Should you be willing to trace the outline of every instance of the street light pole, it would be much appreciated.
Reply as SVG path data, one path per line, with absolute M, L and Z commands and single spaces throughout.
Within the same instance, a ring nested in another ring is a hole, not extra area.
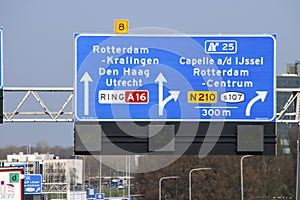
M 176 179 L 180 177 L 178 176 L 169 176 L 167 177 L 161 177 L 159 180 L 159 200 L 161 200 L 161 190 L 162 180 L 169 179 Z
M 244 196 L 243 185 L 243 159 L 245 159 L 245 158 L 253 156 L 254 155 L 245 155 L 244 157 L 243 155 L 240 161 L 240 170 L 241 184 L 241 200 L 244 200 Z
M 85 157 L 83 156 L 77 156 L 79 155 L 75 156 L 76 159 L 81 158 L 82 162 L 83 160 L 82 171 L 82 178 L 83 176 L 82 181 L 82 190 L 85 190 L 85 182 L 86 178 L 85 175 L 86 177 L 85 168 Z M 73 159 L 73 165 L 75 169 L 74 161 Z
M 129 185 L 128 190 L 128 197 L 130 197 L 131 193 L 131 164 L 130 155 L 128 155 L 128 166 L 129 180 L 128 181 Z
M 82 156 L 83 160 L 83 178 L 84 176 L 83 181 L 84 181 L 82 185 L 83 186 L 82 189 L 85 190 L 85 186 L 86 176 L 85 169 L 86 171 L 85 164 L 85 158 L 86 157 Z
M 103 156 L 99 155 L 99 194 L 103 193 L 102 192 L 102 157 Z
M 299 186 L 300 188 L 299 182 L 300 176 L 299 172 L 300 164 L 299 147 L 300 143 L 299 145 L 300 133 L 300 119 L 299 117 L 298 124 L 298 130 L 297 145 L 297 163 L 296 167 L 297 165 L 296 178 L 296 200 L 299 200 L 300 199 L 299 190 L 300 192 Z
M 83 177 L 82 190 L 85 190 L 85 184 L 86 176 L 85 169 L 86 171 L 85 166 L 85 157 L 83 156 L 79 156 L 82 158 L 83 162 Z
M 296 200 L 299 200 L 300 198 L 300 193 L 299 195 L 300 189 L 299 181 L 300 177 L 299 171 L 300 167 L 300 162 L 299 147 L 300 143 L 299 145 L 300 135 L 300 116 L 299 109 L 300 105 L 298 104 L 300 104 L 299 95 L 297 98 L 296 112 L 298 115 L 298 129 L 297 146 L 297 166 L 296 164 L 297 168 L 296 183 Z M 298 65 L 300 65 L 300 61 L 296 61 L 295 66 L 295 68 L 298 74 L 299 74 Z
M 189 171 L 189 200 L 192 200 L 192 178 L 191 180 L 192 176 L 192 172 L 195 171 L 211 170 L 213 169 L 211 168 L 195 168 Z

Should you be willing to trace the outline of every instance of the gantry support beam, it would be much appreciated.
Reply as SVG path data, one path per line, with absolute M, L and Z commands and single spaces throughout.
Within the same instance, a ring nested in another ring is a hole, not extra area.
M 74 112 L 72 107 L 72 103 L 74 94 L 74 87 L 4 87 L 4 122 L 74 122 Z M 290 123 L 298 123 L 300 116 L 300 88 L 276 88 L 277 95 L 279 93 L 288 93 L 290 96 L 286 103 L 282 109 L 278 110 L 276 116 L 277 122 Z M 28 106 L 26 111 L 23 110 L 30 98 L 34 100 L 39 106 L 39 108 L 32 108 L 32 110 L 28 110 Z M 7 108 L 6 104 L 8 104 L 7 99 L 11 98 L 15 99 L 20 97 L 19 102 L 14 108 Z M 57 99 L 62 99 L 65 98 L 63 103 L 58 109 L 54 110 L 49 109 L 51 104 L 56 104 Z M 294 108 L 292 112 L 287 109 L 292 105 L 294 105 Z M 41 94 L 49 94 L 47 95 L 42 97 Z M 7 97 L 11 95 L 14 97 Z M 60 95 L 64 93 L 64 96 Z
M 43 182 L 42 187 L 43 194 L 54 194 L 67 193 L 67 191 L 68 187 L 67 189 L 68 184 L 66 183 L 44 183 Z
M 281 93 L 284 93 L 289 96 L 285 104 L 282 109 L 277 110 L 277 116 L 276 118 L 277 122 L 290 123 L 299 123 L 300 117 L 300 88 L 276 88 L 277 96 Z M 293 106 L 292 109 L 288 109 L 292 106 Z
M 72 102 L 74 94 L 74 89 L 71 87 L 4 87 L 4 117 L 3 121 L 6 122 L 73 122 Z M 7 101 L 17 100 L 15 99 L 18 98 L 18 102 L 16 106 L 8 108 L 5 104 L 10 104 L 12 103 Z M 58 106 L 57 105 L 58 100 L 65 102 Z M 51 110 L 50 107 L 55 107 L 56 110 Z

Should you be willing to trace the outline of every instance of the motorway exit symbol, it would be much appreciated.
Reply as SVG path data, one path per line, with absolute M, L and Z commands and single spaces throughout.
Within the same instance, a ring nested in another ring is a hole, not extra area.
M 105 35 L 89 34 L 75 35 L 75 121 L 255 121 L 275 121 L 275 38 L 271 35 L 182 36 Z

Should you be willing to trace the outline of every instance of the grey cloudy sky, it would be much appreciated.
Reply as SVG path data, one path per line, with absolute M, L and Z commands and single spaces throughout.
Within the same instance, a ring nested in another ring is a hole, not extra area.
M 148 27 L 158 27 L 171 29 L 186 34 L 252 34 L 271 33 L 277 35 L 277 74 L 284 73 L 286 64 L 300 59 L 300 0 L 253 0 L 249 1 L 231 0 L 212 0 L 208 1 L 198 0 L 183 1 L 173 0 L 154 0 L 150 1 L 134 0 L 111 0 L 107 1 L 93 0 L 47 0 L 0 0 L 0 27 L 3 27 L 4 37 L 4 87 L 22 87 L 26 86 L 35 87 L 72 87 L 74 78 L 73 43 L 73 33 L 77 32 L 100 33 L 113 33 L 113 19 L 129 19 L 129 29 Z M 9 144 L 24 145 L 28 144 L 35 145 L 37 141 L 45 140 L 51 145 L 58 145 L 69 146 L 73 145 L 73 123 L 58 124 L 40 123 L 7 123 L 0 126 L 0 148 Z

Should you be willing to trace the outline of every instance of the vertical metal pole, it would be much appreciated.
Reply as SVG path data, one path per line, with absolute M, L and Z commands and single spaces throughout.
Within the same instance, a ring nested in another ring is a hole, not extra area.
M 81 156 L 83 161 L 83 177 L 82 190 L 83 192 L 85 189 L 85 181 L 86 179 L 85 168 L 86 170 L 85 165 L 85 157 L 83 156 Z
M 88 170 L 89 168 L 88 181 L 88 186 L 90 189 L 90 162 L 88 162 L 89 167 Z
M 300 187 L 299 182 L 300 176 L 299 172 L 300 164 L 299 146 L 300 134 L 300 112 L 299 114 L 300 108 L 300 98 L 298 94 L 296 104 L 296 117 L 298 117 L 298 129 L 297 146 L 297 168 L 296 185 L 296 200 L 300 200 L 300 196 L 299 191 L 300 193 Z M 299 72 L 297 68 L 300 63 L 300 61 L 296 61 L 295 66 L 298 74 Z
M 130 194 L 131 182 L 131 165 L 130 156 L 129 154 L 128 160 L 128 164 L 129 178 L 129 184 L 128 193 L 128 197 L 130 197 L 131 192 Z
M 194 168 L 196 169 L 191 169 L 189 172 L 189 200 L 192 200 L 192 172 L 195 171 L 210 170 L 212 170 L 212 168 Z
M 159 200 L 161 200 L 161 183 L 163 179 L 164 178 L 160 178 L 159 183 Z
M 99 194 L 101 194 L 102 190 L 102 157 L 100 154 L 99 163 L 100 166 L 99 167 L 100 172 L 99 173 Z
M 299 119 L 298 126 L 298 131 L 297 146 L 297 169 L 296 184 L 296 200 L 299 200 L 300 196 L 299 193 L 300 189 L 299 183 L 300 173 L 299 175 L 300 160 L 299 151 L 299 147 L 300 131 L 300 121 Z
M 123 175 L 123 193 L 123 197 L 125 197 L 125 184 L 124 181 L 125 183 L 125 178 L 124 177 L 127 177 L 124 175 L 124 171 L 122 171 Z
M 110 167 L 110 188 L 109 192 L 110 194 L 110 199 L 111 197 L 111 193 L 112 195 L 111 191 L 112 179 L 112 174 L 111 173 L 112 169 Z
M 127 190 L 127 196 L 129 197 L 128 189 L 129 187 L 129 179 L 128 170 L 128 166 L 127 155 L 125 155 L 125 174 L 126 178 Z
M 72 180 L 73 188 L 72 186 L 73 190 L 74 191 L 75 191 L 76 181 L 76 173 L 75 162 L 74 164 L 75 160 L 74 158 L 73 160 L 72 164 L 73 162 L 72 171 L 72 178 L 73 182 Z
M 192 198 L 192 184 L 191 175 L 193 170 L 190 170 L 189 175 L 189 200 L 193 199 Z
M 241 184 L 240 182 L 241 186 L 241 200 L 245 199 L 244 198 L 243 183 L 243 158 L 245 157 L 242 157 L 240 161 L 240 178 Z
M 159 200 L 161 200 L 161 194 L 162 190 L 161 192 L 162 186 L 162 180 L 169 179 L 176 179 L 181 177 L 178 176 L 170 176 L 166 177 L 161 177 L 159 180 Z
M 243 178 L 243 159 L 249 157 L 253 156 L 251 155 L 244 155 L 246 156 L 242 156 L 242 158 L 240 160 L 240 173 L 241 187 L 241 200 L 244 200 L 244 193 Z

